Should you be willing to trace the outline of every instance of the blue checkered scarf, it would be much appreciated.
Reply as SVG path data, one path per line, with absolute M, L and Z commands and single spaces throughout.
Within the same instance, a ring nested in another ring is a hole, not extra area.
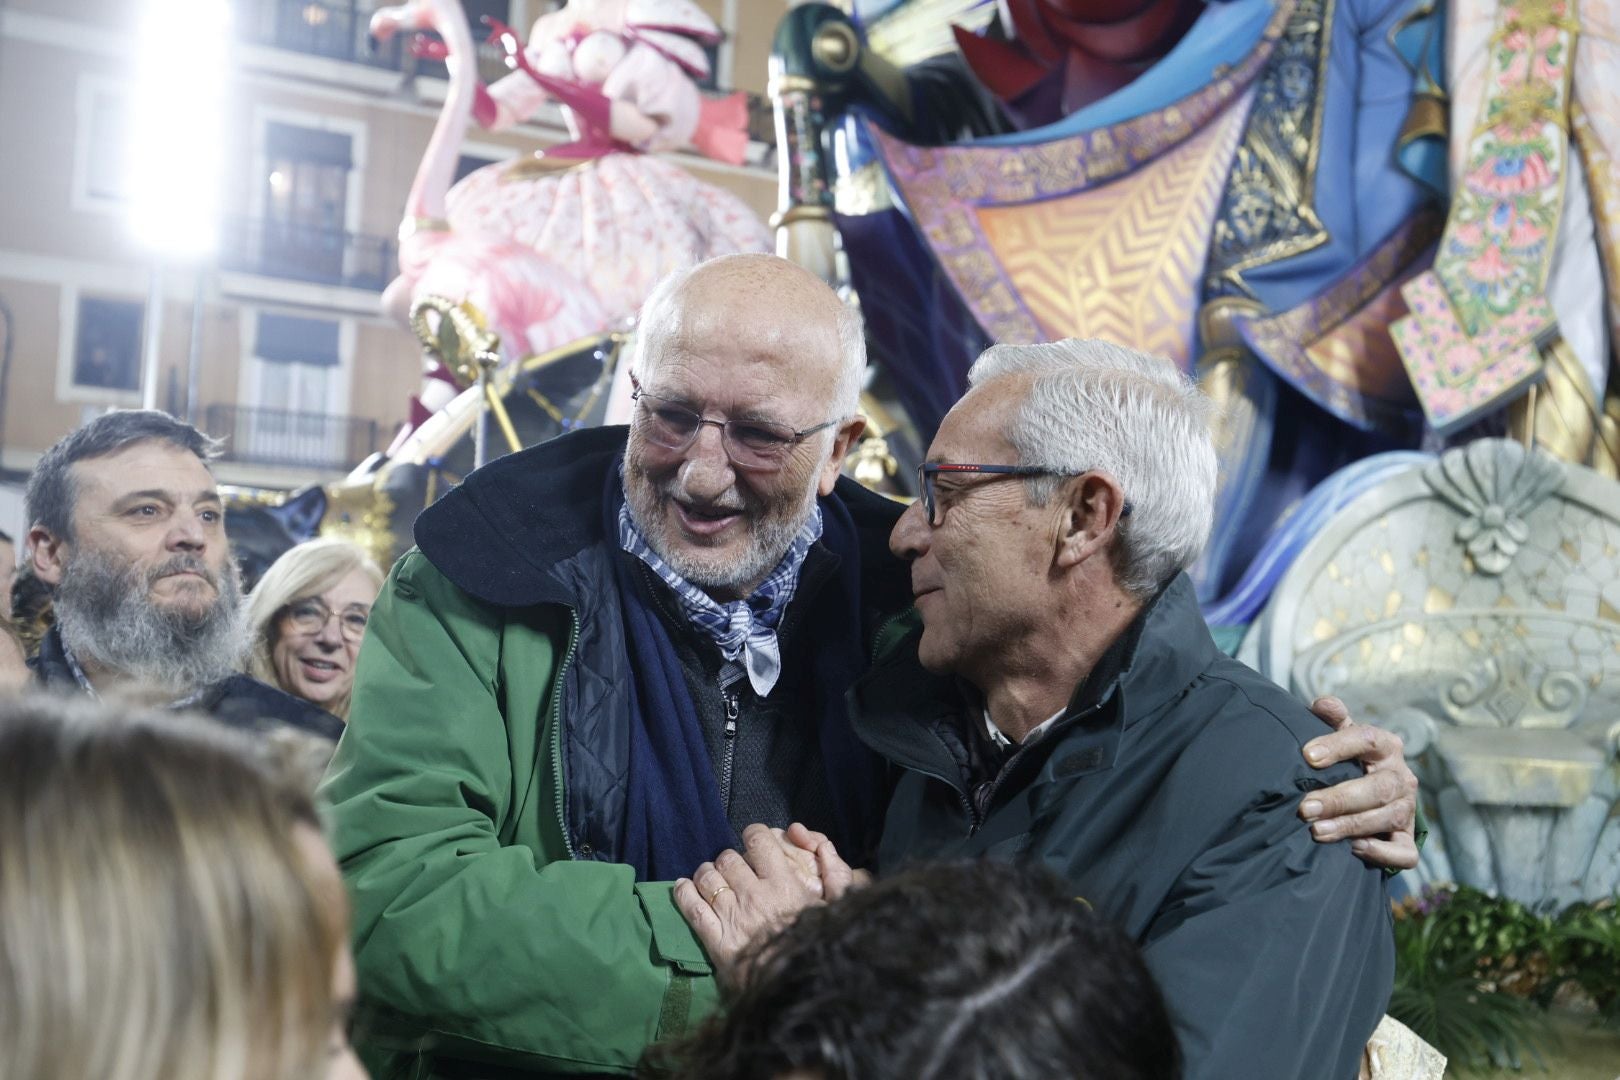
M 686 580 L 654 552 L 635 523 L 626 502 L 621 505 L 618 516 L 619 537 L 622 548 L 642 561 L 673 590 L 680 609 L 690 624 L 716 643 L 726 661 L 743 661 L 755 695 L 763 699 L 775 685 L 782 671 L 778 633 L 781 618 L 796 590 L 805 557 L 811 546 L 822 536 L 823 522 L 819 505 L 813 505 L 811 515 L 801 527 L 778 564 L 747 599 L 720 603 Z

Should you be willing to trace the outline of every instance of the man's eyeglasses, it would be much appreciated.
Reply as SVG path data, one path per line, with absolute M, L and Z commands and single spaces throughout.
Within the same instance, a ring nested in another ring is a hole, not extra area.
M 683 451 L 691 446 L 704 426 L 714 426 L 721 430 L 722 444 L 731 462 L 740 469 L 763 472 L 782 468 L 792 449 L 811 435 L 841 423 L 841 418 L 800 430 L 767 421 L 751 420 L 710 420 L 677 402 L 646 393 L 632 377 L 632 399 L 639 406 L 636 418 L 643 433 L 654 444 L 673 451 Z
M 358 606 L 352 606 L 336 613 L 320 599 L 311 597 L 295 601 L 285 607 L 283 614 L 287 622 L 298 632 L 310 635 L 319 634 L 336 614 L 342 638 L 351 643 L 359 643 L 362 639 L 368 623 L 369 612 Z
M 924 462 L 917 467 L 918 487 L 928 523 L 932 527 L 941 524 L 936 488 L 936 479 L 942 473 L 949 475 L 992 474 L 998 478 L 1051 476 L 1070 477 L 1083 474 L 1034 466 Z M 1127 501 L 1121 512 L 1122 518 L 1130 515 L 1132 507 Z

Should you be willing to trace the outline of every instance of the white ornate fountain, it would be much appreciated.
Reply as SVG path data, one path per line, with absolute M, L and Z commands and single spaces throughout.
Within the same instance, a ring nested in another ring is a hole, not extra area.
M 1244 657 L 1299 696 L 1338 693 L 1357 715 L 1400 732 L 1420 781 L 1433 832 L 1413 882 L 1454 880 L 1544 908 L 1611 895 L 1620 885 L 1620 760 L 1620 484 L 1503 440 L 1480 440 L 1384 483 L 1336 515 L 1294 562 L 1245 644 Z

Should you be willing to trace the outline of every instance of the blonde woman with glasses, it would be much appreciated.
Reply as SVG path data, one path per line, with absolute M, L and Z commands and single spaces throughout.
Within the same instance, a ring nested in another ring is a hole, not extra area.
M 270 759 L 273 743 L 254 743 L 205 721 L 38 695 L 0 701 L 0 936 L 0 1077 L 25 1080 L 365 1080 L 344 1032 L 355 981 L 347 944 L 348 914 L 341 878 L 320 832 L 310 795 Z
M 253 634 L 248 674 L 346 720 L 353 683 L 355 662 L 371 609 L 384 579 L 381 570 L 359 547 L 346 541 L 325 538 L 302 543 L 288 550 L 272 564 L 246 601 L 247 621 Z

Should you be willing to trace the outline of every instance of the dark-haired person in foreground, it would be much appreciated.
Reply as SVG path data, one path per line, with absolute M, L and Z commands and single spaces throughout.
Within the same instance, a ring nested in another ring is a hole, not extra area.
M 215 440 L 158 410 L 111 411 L 85 424 L 52 446 L 33 468 L 25 493 L 31 567 L 39 580 L 53 588 L 54 627 L 42 638 L 33 664 L 38 682 L 56 691 L 101 697 L 116 690 L 209 714 L 235 727 L 253 728 L 280 723 L 332 740 L 342 731 L 342 723 L 325 711 L 239 673 L 247 642 L 238 575 L 225 532 L 224 507 L 208 464 L 217 453 Z
M 1301 702 L 1214 646 L 1184 569 L 1198 557 L 1211 528 L 1216 469 L 1207 398 L 1166 361 L 1101 341 L 1071 341 L 987 350 L 970 372 L 971 391 L 945 417 L 921 469 L 923 496 L 902 515 L 891 536 L 892 551 L 908 561 L 922 629 L 877 661 L 849 695 L 855 733 L 902 771 L 887 808 L 878 865 L 889 872 L 914 859 L 973 858 L 1043 862 L 1139 944 L 1164 994 L 1192 1080 L 1351 1080 L 1391 993 L 1394 965 L 1391 917 L 1382 875 L 1342 845 L 1314 843 L 1295 815 L 1302 794 L 1356 776 L 1353 764 L 1312 771 L 1300 751 L 1324 729 Z M 729 852 L 675 887 L 676 900 L 718 963 L 781 921 L 796 882 L 753 827 L 746 858 Z M 839 870 L 827 845 L 818 843 L 825 876 Z
M 745 985 L 726 996 L 725 1009 L 687 1042 L 650 1052 L 642 1074 L 684 1080 L 891 1080 L 994 1080 L 1059 1077 L 1075 1080 L 1175 1080 L 1180 1074 L 1178 1050 L 1165 1005 L 1134 944 L 1076 899 L 1059 878 L 1039 866 L 982 862 L 922 865 L 804 912 L 794 923 L 756 949 Z

